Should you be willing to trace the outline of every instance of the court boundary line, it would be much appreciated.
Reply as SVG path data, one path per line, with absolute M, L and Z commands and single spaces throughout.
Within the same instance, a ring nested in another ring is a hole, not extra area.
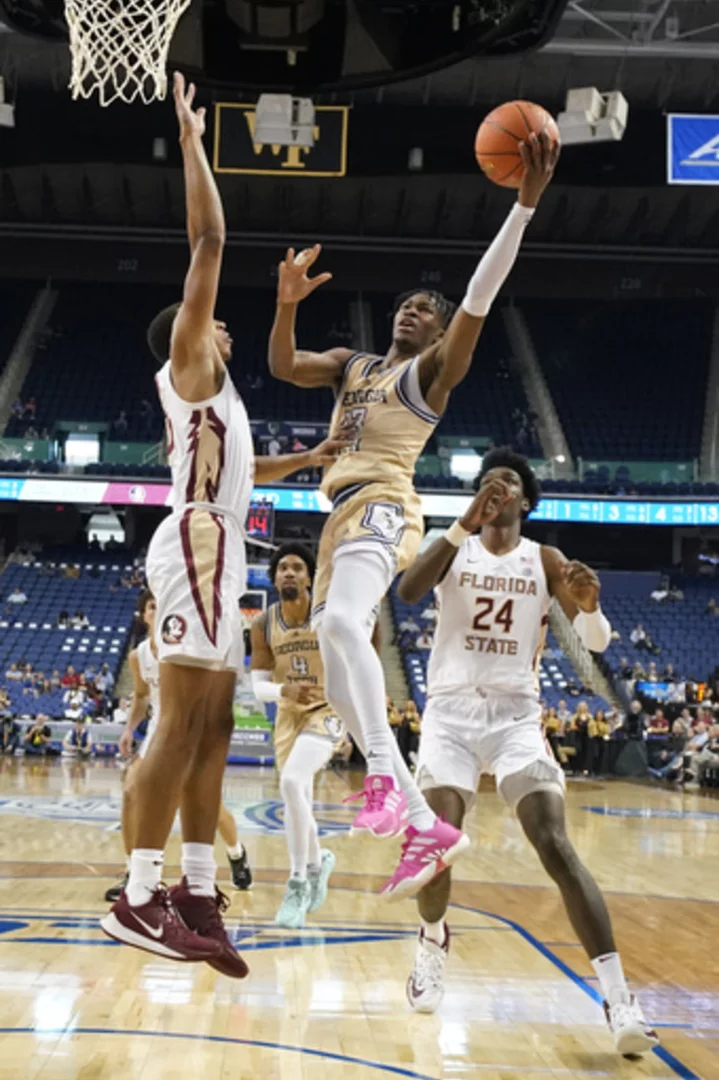
M 450 901 L 451 907 L 497 919 L 514 930 L 527 942 L 571 980 L 574 984 L 599 1005 L 603 1005 L 603 999 L 600 993 L 545 945 L 523 926 L 510 918 L 457 902 Z M 652 1053 L 684 1080 L 705 1080 L 700 1075 L 687 1066 L 662 1045 L 652 1048 Z

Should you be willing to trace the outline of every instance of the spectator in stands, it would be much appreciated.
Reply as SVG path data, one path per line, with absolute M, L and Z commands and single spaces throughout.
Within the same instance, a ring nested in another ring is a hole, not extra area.
M 657 709 L 653 717 L 650 718 L 649 725 L 647 732 L 650 735 L 666 735 L 669 731 L 669 721 L 665 716 L 662 709 Z
M 24 404 L 24 417 L 31 421 L 35 421 L 36 411 L 36 400 L 33 396 Z
M 66 580 L 78 580 L 82 574 L 79 566 L 72 564 L 74 565 L 67 565 L 64 569 L 63 575 Z
M 411 613 L 399 624 L 398 630 L 402 633 L 406 632 L 410 634 L 414 637 L 420 633 L 420 627 L 414 618 Z
M 112 715 L 113 722 L 117 724 L 126 724 L 129 713 L 129 702 L 127 698 L 123 696 L 120 700 Z
M 393 704 L 391 697 L 387 696 L 386 700 L 387 706 L 387 714 L 388 722 L 392 730 L 394 736 L 398 743 L 403 718 L 401 710 Z
M 682 724 L 685 731 L 689 731 L 691 727 L 693 720 L 691 712 L 688 707 L 684 707 L 679 718 L 678 719 Z
M 575 764 L 575 771 L 581 770 L 584 775 L 588 775 L 590 764 L 589 724 L 592 718 L 586 701 L 580 700 L 571 722 L 572 743 L 576 749 Z
M 673 779 L 681 773 L 683 754 L 687 741 L 687 733 L 681 720 L 677 719 L 673 722 L 671 735 L 668 745 L 659 753 L 659 759 L 662 763 L 660 767 L 655 768 L 649 767 L 648 771 L 656 779 Z
M 686 783 L 694 782 L 698 779 L 699 763 L 702 753 L 709 741 L 709 733 L 710 727 L 703 718 L 695 725 L 694 730 L 687 743 L 684 750 L 682 775 L 679 782 Z
M 47 721 L 47 717 L 40 713 L 26 732 L 23 742 L 25 754 L 30 755 L 38 756 L 47 754 L 52 735 L 51 729 Z
M 128 423 L 125 409 L 121 410 L 118 416 L 112 423 L 112 433 L 120 439 L 124 439 L 127 435 L 128 431 Z
M 419 650 L 429 650 L 433 647 L 434 641 L 433 635 L 426 630 L 423 630 L 418 636 L 415 641 L 415 648 Z
M 277 435 L 272 435 L 267 444 L 267 449 L 266 451 L 267 455 L 272 457 L 280 455 L 282 448 L 282 444 Z
M 669 590 L 668 599 L 671 601 L 682 601 L 684 598 L 684 592 L 677 585 L 672 585 Z
M 73 756 L 89 757 L 92 752 L 92 739 L 90 733 L 86 727 L 84 718 L 77 718 L 73 726 L 68 732 L 63 741 L 63 752 Z
M 647 641 L 647 636 L 642 624 L 638 624 L 630 634 L 630 639 L 633 645 L 638 649 L 647 649 L 646 639 Z
M 707 605 L 706 609 L 705 614 L 713 616 L 717 615 L 719 613 L 719 609 L 716 602 L 714 598 L 710 598 Z
M 69 613 L 65 610 L 63 610 L 58 614 L 57 625 L 58 629 L 66 629 L 69 627 L 70 621 Z
M 0 751 L 3 755 L 12 756 L 18 748 L 20 743 L 20 727 L 11 714 L 3 710 L 0 714 Z
M 100 552 L 102 550 L 100 542 L 97 534 L 93 534 L 88 544 L 88 551 Z
M 605 743 L 610 737 L 610 725 L 603 710 L 598 710 L 588 723 L 589 751 L 589 770 L 590 774 L 597 777 L 601 775 Z
M 564 735 L 571 724 L 572 716 L 571 712 L 567 707 L 566 699 L 560 699 L 557 708 L 556 713 L 560 723 L 560 733 Z
M 16 585 L 6 599 L 6 604 L 7 608 L 17 608 L 23 605 L 27 602 L 27 595 Z
M 661 603 L 667 600 L 669 595 L 669 583 L 666 576 L 662 576 L 659 583 L 655 589 L 651 592 L 650 597 L 655 603 Z
M 551 747 L 555 757 L 562 764 L 562 759 L 560 756 L 560 742 L 563 731 L 563 726 L 555 707 L 550 707 L 544 710 L 542 718 L 543 731 L 545 736 Z
M 412 766 L 416 763 L 421 733 L 421 717 L 413 698 L 406 701 L 404 712 L 403 722 L 407 729 L 407 764 Z
M 66 671 L 61 680 L 61 687 L 66 690 L 76 688 L 78 684 L 79 678 L 73 666 L 71 664 L 67 666 Z
M 663 681 L 670 683 L 675 683 L 679 681 L 679 678 L 672 663 L 667 663 L 663 671 Z
M 639 660 L 633 665 L 632 672 L 632 678 L 634 681 L 639 680 L 644 680 L 646 677 L 646 672 Z
M 715 769 L 719 764 L 719 725 L 713 725 L 708 732 L 708 740 L 704 748 L 696 759 L 697 777 L 700 787 L 705 781 L 705 774 L 708 769 Z
M 622 678 L 629 681 L 634 678 L 633 670 L 632 666 L 629 662 L 628 658 L 622 657 L 619 663 L 619 671 Z
M 23 675 L 19 668 L 17 663 L 11 663 L 10 667 L 5 673 L 5 680 L 13 682 L 21 682 Z
M 648 681 L 653 682 L 659 682 L 659 674 L 657 668 L 656 662 L 653 661 L 649 663 L 647 672 L 646 677 Z
M 59 669 L 54 669 L 50 680 L 51 690 L 59 690 L 62 684 L 61 675 L 60 677 Z
M 434 599 L 432 599 L 427 606 L 421 613 L 421 619 L 433 626 L 436 624 L 438 617 L 438 613 Z
M 78 686 L 65 691 L 63 695 L 64 716 L 68 719 L 76 720 L 85 717 L 85 708 L 88 700 L 86 691 Z
M 628 738 L 637 739 L 643 738 L 644 733 L 648 725 L 647 718 L 643 710 L 642 703 L 637 699 L 633 699 L 630 704 L 630 709 L 626 719 L 626 727 Z
M 90 625 L 89 620 L 86 614 L 80 610 L 77 610 L 75 614 L 71 619 L 72 627 L 79 630 L 85 629 Z
M 100 671 L 95 680 L 95 687 L 103 695 L 110 693 L 114 685 L 114 678 L 111 674 L 108 663 L 103 663 Z

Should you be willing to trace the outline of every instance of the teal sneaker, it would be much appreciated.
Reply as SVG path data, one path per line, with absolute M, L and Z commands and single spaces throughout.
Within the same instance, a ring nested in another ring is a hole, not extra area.
M 304 924 L 305 916 L 309 908 L 311 896 L 311 888 L 308 881 L 295 878 L 291 878 L 287 883 L 283 899 L 275 919 L 275 924 L 280 927 L 288 929 L 300 929 Z
M 320 870 L 316 872 L 308 872 L 308 879 L 311 890 L 311 898 L 308 909 L 308 913 L 313 913 L 322 907 L 327 899 L 328 891 L 328 882 L 336 861 L 334 853 L 328 849 L 322 849 Z

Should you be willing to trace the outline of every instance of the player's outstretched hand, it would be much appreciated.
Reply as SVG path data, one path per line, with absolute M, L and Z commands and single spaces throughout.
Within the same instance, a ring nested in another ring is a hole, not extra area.
M 315 263 L 321 252 L 321 244 L 316 244 L 312 248 L 303 250 L 296 255 L 293 248 L 288 249 L 284 260 L 279 264 L 278 273 L 278 287 L 277 294 L 279 303 L 297 303 L 303 300 L 321 285 L 332 278 L 332 274 L 328 272 L 321 273 L 312 278 L 308 277 L 308 271 Z
M 309 462 L 310 465 L 320 467 L 331 465 L 338 456 L 352 445 L 352 441 L 345 439 L 339 439 L 327 438 L 308 452 Z
M 507 503 L 511 502 L 513 497 L 509 487 L 503 480 L 493 479 L 481 485 L 469 508 L 460 520 L 464 528 L 471 532 L 475 532 L 483 526 L 495 520 Z
M 559 156 L 561 148 L 559 142 L 554 143 L 545 130 L 538 135 L 532 132 L 527 141 L 519 144 L 519 152 L 525 168 L 518 194 L 518 200 L 521 205 L 527 207 L 536 207 L 544 191 L 552 178 Z
M 599 603 L 600 582 L 596 573 L 589 567 L 578 561 L 569 561 L 561 565 L 561 571 L 564 582 L 571 597 L 580 609 L 586 612 L 595 611 Z
M 205 134 L 206 109 L 203 107 L 193 111 L 192 107 L 196 91 L 195 83 L 190 83 L 188 88 L 183 74 L 176 70 L 173 81 L 173 94 L 177 116 L 180 127 L 181 135 L 190 135 L 195 134 L 201 137 Z
M 299 705 L 307 705 L 322 700 L 323 695 L 317 686 L 309 683 L 295 682 L 297 683 L 284 683 L 282 687 L 281 695 L 284 699 Z

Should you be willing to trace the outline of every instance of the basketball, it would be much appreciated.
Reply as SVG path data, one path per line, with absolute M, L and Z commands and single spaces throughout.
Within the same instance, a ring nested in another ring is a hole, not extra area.
M 480 167 L 488 178 L 498 185 L 513 188 L 519 188 L 524 172 L 524 168 L 519 151 L 519 144 L 527 139 L 532 132 L 536 134 L 546 131 L 554 143 L 560 142 L 559 130 L 552 116 L 541 106 L 531 102 L 519 100 L 502 104 L 487 115 L 480 125 L 475 140 L 475 154 Z

